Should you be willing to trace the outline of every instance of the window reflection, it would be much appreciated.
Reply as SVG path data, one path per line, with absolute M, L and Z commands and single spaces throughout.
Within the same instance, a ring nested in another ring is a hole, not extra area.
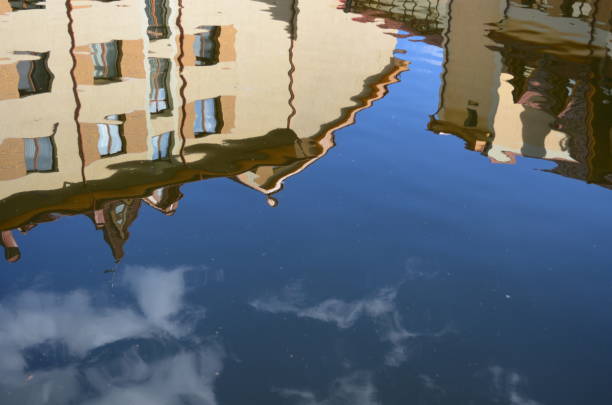
M 99 134 L 97 148 L 101 157 L 113 156 L 124 152 L 124 142 L 121 134 L 122 124 L 97 124 L 98 136 Z M 111 115 L 106 117 L 107 120 L 118 121 L 122 118 L 118 115 Z
M 26 10 L 37 9 L 44 9 L 45 5 L 43 1 L 37 0 L 12 0 L 9 2 L 13 12 L 14 11 Z
M 217 64 L 219 60 L 219 42 L 218 40 L 220 32 L 220 27 L 216 26 L 203 26 L 200 27 L 203 31 L 199 33 L 195 34 L 194 49 L 195 59 L 196 57 L 195 66 L 205 66 Z
M 44 53 L 29 53 L 27 54 L 39 56 L 40 59 L 20 61 L 17 64 L 17 70 L 19 75 L 18 88 L 20 97 L 24 97 L 35 94 L 45 93 L 51 91 L 51 85 L 53 77 L 47 67 L 47 63 L 49 56 L 49 52 Z
M 152 156 L 152 160 L 161 160 L 169 158 L 170 154 L 170 150 L 172 145 L 172 138 L 173 132 L 167 132 L 157 136 L 152 137 L 152 149 L 153 151 Z
M 28 173 L 37 172 L 49 172 L 54 170 L 54 157 L 55 153 L 54 146 L 52 139 L 52 135 L 48 137 L 36 138 L 24 138 L 24 149 L 26 168 Z
M 221 105 L 219 97 L 215 98 L 212 98 L 196 101 L 194 106 L 195 110 L 194 135 L 201 136 L 208 134 L 219 133 L 222 126 L 221 111 Z
M 121 48 L 121 41 L 113 41 L 102 43 L 91 44 L 91 50 L 94 68 L 94 82 L 115 81 L 120 79 L 121 75 L 120 70 Z
M 150 72 L 150 85 L 149 112 L 152 114 L 158 114 L 166 111 L 171 108 L 168 89 L 168 78 L 170 66 L 170 60 L 161 58 L 149 58 Z
M 145 0 L 145 11 L 147 16 L 148 22 L 147 35 L 150 40 L 164 39 L 169 38 L 169 31 L 168 22 L 169 10 L 167 0 Z

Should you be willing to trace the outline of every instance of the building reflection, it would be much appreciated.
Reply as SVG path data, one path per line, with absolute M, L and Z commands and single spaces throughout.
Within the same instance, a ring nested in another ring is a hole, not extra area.
M 386 86 L 398 81 L 398 75 L 407 69 L 407 62 L 392 56 L 398 42 L 393 35 L 381 35 L 377 25 L 355 23 L 356 14 L 339 12 L 331 2 L 291 2 L 241 1 L 241 5 L 191 0 L 131 0 L 72 3 L 43 2 L 31 3 L 0 0 L 0 35 L 11 40 L 0 43 L 0 119 L 5 126 L 0 138 L 0 228 L 7 261 L 17 261 L 21 254 L 14 236 L 66 215 L 86 215 L 103 235 L 116 260 L 122 259 L 130 228 L 144 204 L 168 216 L 175 213 L 180 203 L 182 184 L 217 177 L 227 177 L 263 194 L 271 207 L 278 203 L 272 195 L 280 190 L 285 179 L 302 171 L 334 146 L 334 131 L 353 123 L 356 114 L 386 94 Z M 318 29 L 322 21 L 335 27 L 333 37 Z M 388 31 L 398 35 L 397 27 Z
M 168 216 L 177 212 L 183 183 L 226 176 L 263 194 L 271 207 L 285 179 L 304 170 L 334 146 L 334 131 L 353 123 L 356 114 L 387 94 L 387 89 L 407 67 L 407 62 L 393 57 L 399 36 L 443 48 L 445 56 L 438 110 L 433 113 L 427 127 L 434 133 L 461 137 L 468 149 L 479 152 L 495 163 L 514 163 L 519 156 L 554 161 L 553 173 L 612 188 L 612 135 L 610 131 L 610 20 L 612 0 L 533 0 L 407 0 L 350 0 L 305 2 L 241 1 L 241 6 L 192 0 L 90 1 L 77 8 L 66 4 L 0 0 L 0 34 L 14 40 L 0 43 L 0 117 L 5 129 L 0 137 L 0 226 L 6 259 L 14 262 L 21 256 L 13 234 L 66 215 L 86 214 L 103 234 L 116 261 L 122 258 L 130 227 L 144 204 Z M 322 23 L 334 27 L 334 36 L 319 28 Z M 48 25 L 44 32 L 33 27 Z M 118 21 L 109 28 L 108 20 Z
M 612 2 L 608 0 L 574 1 L 529 1 L 515 2 L 482 0 L 474 2 L 453 1 L 448 8 L 448 25 L 444 34 L 445 61 L 439 108 L 429 123 L 429 129 L 440 134 L 453 134 L 465 140 L 467 148 L 481 153 L 495 163 L 514 163 L 518 156 L 551 160 L 556 163 L 553 173 L 612 188 L 612 157 L 610 123 L 610 79 L 612 72 L 610 61 L 611 51 L 608 40 Z
M 551 160 L 556 163 L 553 173 L 612 188 L 612 135 L 610 131 L 610 104 L 612 67 L 609 40 L 612 0 L 525 0 L 519 1 L 497 0 L 441 0 L 437 1 L 417 0 L 404 1 L 346 0 L 343 9 L 361 14 L 360 21 L 383 21 L 382 25 L 399 27 L 409 36 L 418 36 L 419 40 L 444 48 L 445 59 L 438 111 L 433 114 L 428 128 L 435 133 L 456 135 L 464 140 L 467 148 L 481 153 L 495 163 L 514 163 L 518 156 Z
M 379 22 L 380 28 L 394 28 L 403 31 L 400 36 L 417 35 L 422 38 L 422 41 L 432 45 L 441 46 L 443 41 L 443 35 L 447 27 L 448 9 L 451 0 L 393 0 L 382 2 L 378 0 L 342 0 L 344 12 L 358 13 L 361 17 L 355 18 L 356 21 L 367 22 Z

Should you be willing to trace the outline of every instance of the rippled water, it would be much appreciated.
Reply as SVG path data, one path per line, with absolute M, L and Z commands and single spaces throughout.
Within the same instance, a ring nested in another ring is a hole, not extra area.
M 611 46 L 609 0 L 405 0 L 218 0 L 0 1 L 0 231 L 6 260 L 0 264 L 0 404 L 262 404 L 335 405 L 414 404 L 603 405 L 612 403 L 612 268 L 610 247 L 612 220 Z

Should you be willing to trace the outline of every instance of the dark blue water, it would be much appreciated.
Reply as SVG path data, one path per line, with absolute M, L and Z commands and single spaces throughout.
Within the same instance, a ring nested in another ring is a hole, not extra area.
M 397 48 L 407 52 L 396 56 L 411 63 L 384 97 L 357 114 L 355 124 L 335 132 L 336 145 L 325 157 L 285 182 L 276 207 L 270 208 L 260 194 L 225 178 L 183 184 L 180 208 L 169 218 L 144 205 L 130 231 L 121 263 L 115 264 L 108 247 L 85 215 L 67 216 L 38 227 L 22 238 L 20 262 L 0 264 L 0 404 L 297 404 L 302 405 L 369 404 L 611 404 L 612 270 L 610 258 L 611 194 L 607 188 L 551 173 L 555 162 L 524 157 L 515 165 L 495 164 L 465 147 L 461 138 L 436 135 L 426 129 L 431 115 L 438 110 L 444 60 L 444 51 L 413 36 L 398 39 Z

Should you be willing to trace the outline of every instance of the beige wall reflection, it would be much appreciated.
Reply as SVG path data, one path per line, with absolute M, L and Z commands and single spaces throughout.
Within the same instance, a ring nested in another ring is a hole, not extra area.
M 610 27 L 608 19 L 612 9 L 612 0 L 569 1 L 565 0 L 516 2 L 503 0 L 456 1 L 450 3 L 444 46 L 446 53 L 439 108 L 428 127 L 439 134 L 453 134 L 465 139 L 467 148 L 482 153 L 496 163 L 514 163 L 517 156 L 555 160 L 557 165 L 553 172 L 612 188 L 612 161 L 609 109 L 606 105 L 606 81 L 611 75 L 609 36 Z
M 392 0 L 384 2 L 373 0 L 344 0 L 344 10 L 361 14 L 360 21 L 376 21 L 380 26 L 400 28 L 405 36 L 416 36 L 423 42 L 444 48 L 445 57 L 438 109 L 429 123 L 429 129 L 440 134 L 450 134 L 463 138 L 468 149 L 480 152 L 496 163 L 515 163 L 517 156 L 547 159 L 556 161 L 555 173 L 612 188 L 612 135 L 610 131 L 610 79 L 612 73 L 609 18 L 612 13 L 612 0 L 442 0 L 433 2 L 425 0 Z
M 0 119 L 5 125 L 0 137 L 0 181 L 0 229 L 4 229 L 2 244 L 16 256 L 19 250 L 10 230 L 18 228 L 25 233 L 37 224 L 56 219 L 59 215 L 84 213 L 101 229 L 117 260 L 122 257 L 129 226 L 137 217 L 142 200 L 167 215 L 174 213 L 182 195 L 177 187 L 185 182 L 220 176 L 230 177 L 269 196 L 270 205 L 276 205 L 270 194 L 278 191 L 284 179 L 304 169 L 334 146 L 333 131 L 352 123 L 356 113 L 387 93 L 384 86 L 397 80 L 397 75 L 408 68 L 406 62 L 393 58 L 396 40 L 375 25 L 354 22 L 355 14 L 339 12 L 337 1 L 283 2 L 273 6 L 266 2 L 245 0 L 219 1 L 175 0 L 42 2 L 39 9 L 15 8 L 5 0 L 0 0 L 0 37 L 12 39 L 0 42 Z

